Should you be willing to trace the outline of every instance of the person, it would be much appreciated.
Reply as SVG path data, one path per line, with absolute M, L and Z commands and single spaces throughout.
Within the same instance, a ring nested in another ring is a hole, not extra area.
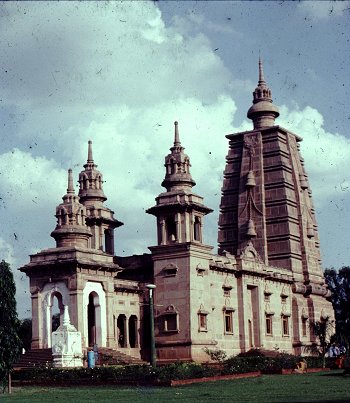
M 293 371 L 296 373 L 306 373 L 307 369 L 307 364 L 305 360 L 301 358 L 298 362 L 297 364 L 297 368 Z

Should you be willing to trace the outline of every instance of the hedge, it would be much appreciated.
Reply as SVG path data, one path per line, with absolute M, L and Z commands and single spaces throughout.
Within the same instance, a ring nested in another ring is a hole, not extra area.
M 36 367 L 14 371 L 12 377 L 13 381 L 22 381 L 30 383 L 53 385 L 54 384 L 66 385 L 83 383 L 96 384 L 106 383 L 125 384 L 149 384 L 164 383 L 174 380 L 208 377 L 220 375 L 239 374 L 260 371 L 263 373 L 277 373 L 284 369 L 291 369 L 295 368 L 297 363 L 300 358 L 289 354 L 280 354 L 274 357 L 258 356 L 250 356 L 242 357 L 236 356 L 225 360 L 223 364 L 218 367 L 193 363 L 188 363 L 178 362 L 165 366 L 154 368 L 148 365 L 107 366 L 103 366 L 92 368 L 66 368 Z M 304 357 L 309 368 L 322 368 L 322 357 Z M 334 359 L 327 358 L 326 363 L 326 367 L 333 367 Z

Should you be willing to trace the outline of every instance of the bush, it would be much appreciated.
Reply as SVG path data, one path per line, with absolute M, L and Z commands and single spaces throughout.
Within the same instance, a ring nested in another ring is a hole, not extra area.
M 297 357 L 287 354 L 281 353 L 273 357 L 268 357 L 263 355 L 253 356 L 246 356 L 244 357 L 240 356 L 232 357 L 225 361 L 223 370 L 225 374 L 233 374 L 260 371 L 267 373 L 272 373 L 280 371 L 282 369 L 291 369 L 295 368 L 298 360 Z
M 157 378 L 161 381 L 165 381 L 185 379 L 206 377 L 213 376 L 219 374 L 219 371 L 215 369 L 208 366 L 194 363 L 175 363 L 162 367 L 157 368 L 156 371 Z
M 203 351 L 209 356 L 211 360 L 220 363 L 224 362 L 226 360 L 227 356 L 226 352 L 223 350 L 218 349 L 212 350 L 214 349 L 208 349 L 206 346 Z

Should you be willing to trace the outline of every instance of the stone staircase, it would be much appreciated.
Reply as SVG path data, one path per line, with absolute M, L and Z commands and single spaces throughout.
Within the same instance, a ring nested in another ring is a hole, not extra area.
M 141 360 L 141 359 L 130 356 L 120 351 L 107 348 L 102 348 L 102 347 L 98 349 L 98 361 L 97 365 L 134 365 L 139 365 L 146 364 L 146 362 Z
M 53 361 L 52 352 L 51 348 L 47 349 L 28 350 L 25 354 L 21 355 L 19 360 L 14 366 L 15 369 L 24 368 L 29 368 L 43 366 L 47 365 L 51 366 Z

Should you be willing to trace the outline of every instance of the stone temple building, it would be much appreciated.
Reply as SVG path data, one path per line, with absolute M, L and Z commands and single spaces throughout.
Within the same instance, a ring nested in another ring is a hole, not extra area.
M 317 227 L 309 182 L 299 150 L 301 137 L 274 123 L 280 112 L 272 101 L 271 92 L 264 79 L 262 65 L 259 60 L 259 82 L 253 93 L 253 103 L 246 116 L 253 121 L 253 130 L 227 135 L 229 146 L 224 172 L 218 229 L 218 254 L 213 253 L 213 247 L 204 243 L 202 232 L 206 215 L 213 212 L 193 190 L 195 182 L 190 173 L 190 160 L 180 141 L 178 123 L 175 122 L 174 143 L 165 159 L 165 177 L 162 183 L 165 190 L 156 197 L 156 203 L 146 211 L 156 217 L 157 245 L 148 247 L 151 253 L 124 257 L 115 256 L 113 231 L 123 224 L 105 204 L 102 173 L 98 171 L 92 155 L 92 145 L 89 141 L 87 162 L 79 176 L 80 189 L 77 196 L 74 191 L 72 171 L 68 170 L 68 187 L 62 203 L 56 207 L 57 225 L 51 234 L 57 246 L 30 256 L 30 263 L 19 269 L 29 275 L 32 304 L 33 326 L 32 349 L 52 348 L 52 305 L 56 297 L 61 316 L 68 310 L 71 323 L 81 334 L 82 346 L 85 350 L 96 344 L 101 348 L 120 351 L 133 357 L 148 360 L 149 348 L 148 283 L 155 283 L 154 302 L 155 330 L 157 359 L 162 362 L 180 360 L 208 361 L 205 348 L 225 350 L 228 355 L 234 355 L 252 348 L 273 349 L 298 354 L 315 340 L 309 326 L 309 321 L 333 319 L 334 314 L 322 271 Z

